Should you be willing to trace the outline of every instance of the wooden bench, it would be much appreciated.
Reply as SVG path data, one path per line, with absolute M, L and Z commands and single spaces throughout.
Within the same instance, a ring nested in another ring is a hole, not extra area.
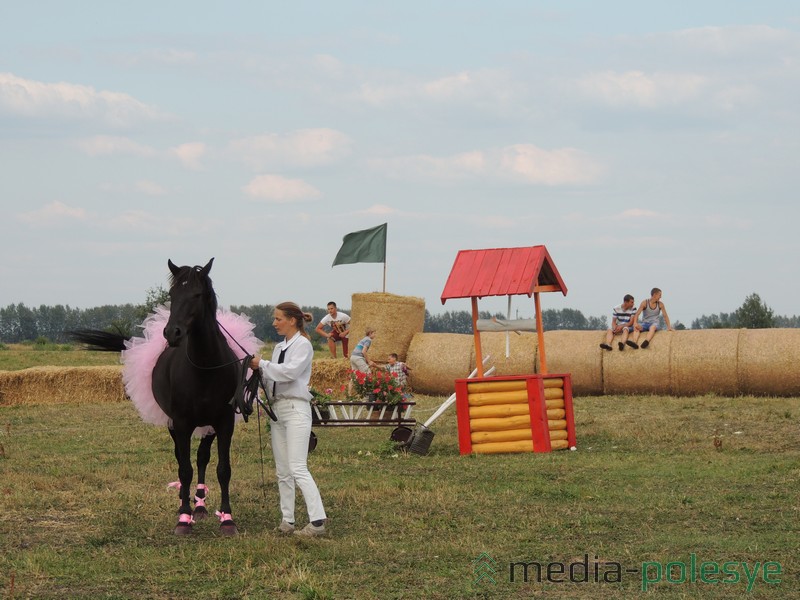
M 412 401 L 405 401 L 394 405 L 364 401 L 332 401 L 322 405 L 312 403 L 312 420 L 313 426 L 406 426 L 413 426 L 417 423 L 411 416 L 412 410 L 416 403 Z

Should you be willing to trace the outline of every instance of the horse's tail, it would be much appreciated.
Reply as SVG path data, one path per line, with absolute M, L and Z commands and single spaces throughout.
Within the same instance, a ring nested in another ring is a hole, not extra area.
M 68 331 L 69 336 L 76 341 L 86 344 L 88 350 L 103 351 L 120 352 L 126 349 L 125 342 L 130 339 L 130 336 L 126 336 L 120 333 L 113 333 L 100 330 L 84 329 Z

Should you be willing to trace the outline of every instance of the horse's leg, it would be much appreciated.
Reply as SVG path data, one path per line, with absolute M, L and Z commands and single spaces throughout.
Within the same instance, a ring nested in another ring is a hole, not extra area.
M 209 515 L 205 504 L 208 489 L 205 483 L 206 468 L 210 460 L 211 450 L 211 446 L 216 436 L 216 433 L 211 433 L 202 437 L 197 451 L 197 457 L 198 483 L 194 498 L 195 502 L 194 515 L 195 520 L 199 521 L 204 519 Z
M 217 432 L 218 456 L 217 474 L 220 487 L 221 500 L 220 509 L 216 514 L 220 520 L 220 531 L 223 535 L 230 536 L 238 533 L 237 529 L 232 517 L 229 495 L 229 484 L 231 477 L 230 451 L 234 425 L 233 413 L 231 413 L 230 418 L 226 418 L 224 423 L 220 428 L 214 427 Z
M 177 430 L 169 430 L 175 444 L 175 452 L 178 462 L 178 473 L 181 486 L 179 492 L 181 503 L 179 510 L 179 520 L 173 532 L 177 535 L 191 534 L 193 521 L 189 493 L 193 476 L 193 470 L 191 460 L 191 439 L 192 429 L 183 429 Z

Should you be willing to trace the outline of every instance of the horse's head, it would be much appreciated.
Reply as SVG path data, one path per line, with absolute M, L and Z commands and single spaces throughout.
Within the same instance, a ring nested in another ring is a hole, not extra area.
M 168 259 L 168 265 L 172 275 L 169 293 L 170 299 L 170 316 L 163 333 L 170 346 L 177 346 L 189 333 L 195 329 L 207 319 L 216 320 L 217 300 L 208 274 L 213 263 L 213 258 L 203 267 L 178 267 Z

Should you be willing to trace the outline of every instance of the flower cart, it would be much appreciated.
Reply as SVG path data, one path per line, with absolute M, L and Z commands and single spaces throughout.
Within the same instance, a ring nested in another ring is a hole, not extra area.
M 343 386 L 342 392 L 347 392 L 347 400 L 333 400 L 333 390 L 329 389 L 322 392 L 312 389 L 312 421 L 314 427 L 393 427 L 390 439 L 397 442 L 406 443 L 411 436 L 412 428 L 417 423 L 411 416 L 415 402 L 408 399 L 403 388 L 391 373 L 377 370 L 369 374 L 356 371 L 350 371 L 350 386 Z

